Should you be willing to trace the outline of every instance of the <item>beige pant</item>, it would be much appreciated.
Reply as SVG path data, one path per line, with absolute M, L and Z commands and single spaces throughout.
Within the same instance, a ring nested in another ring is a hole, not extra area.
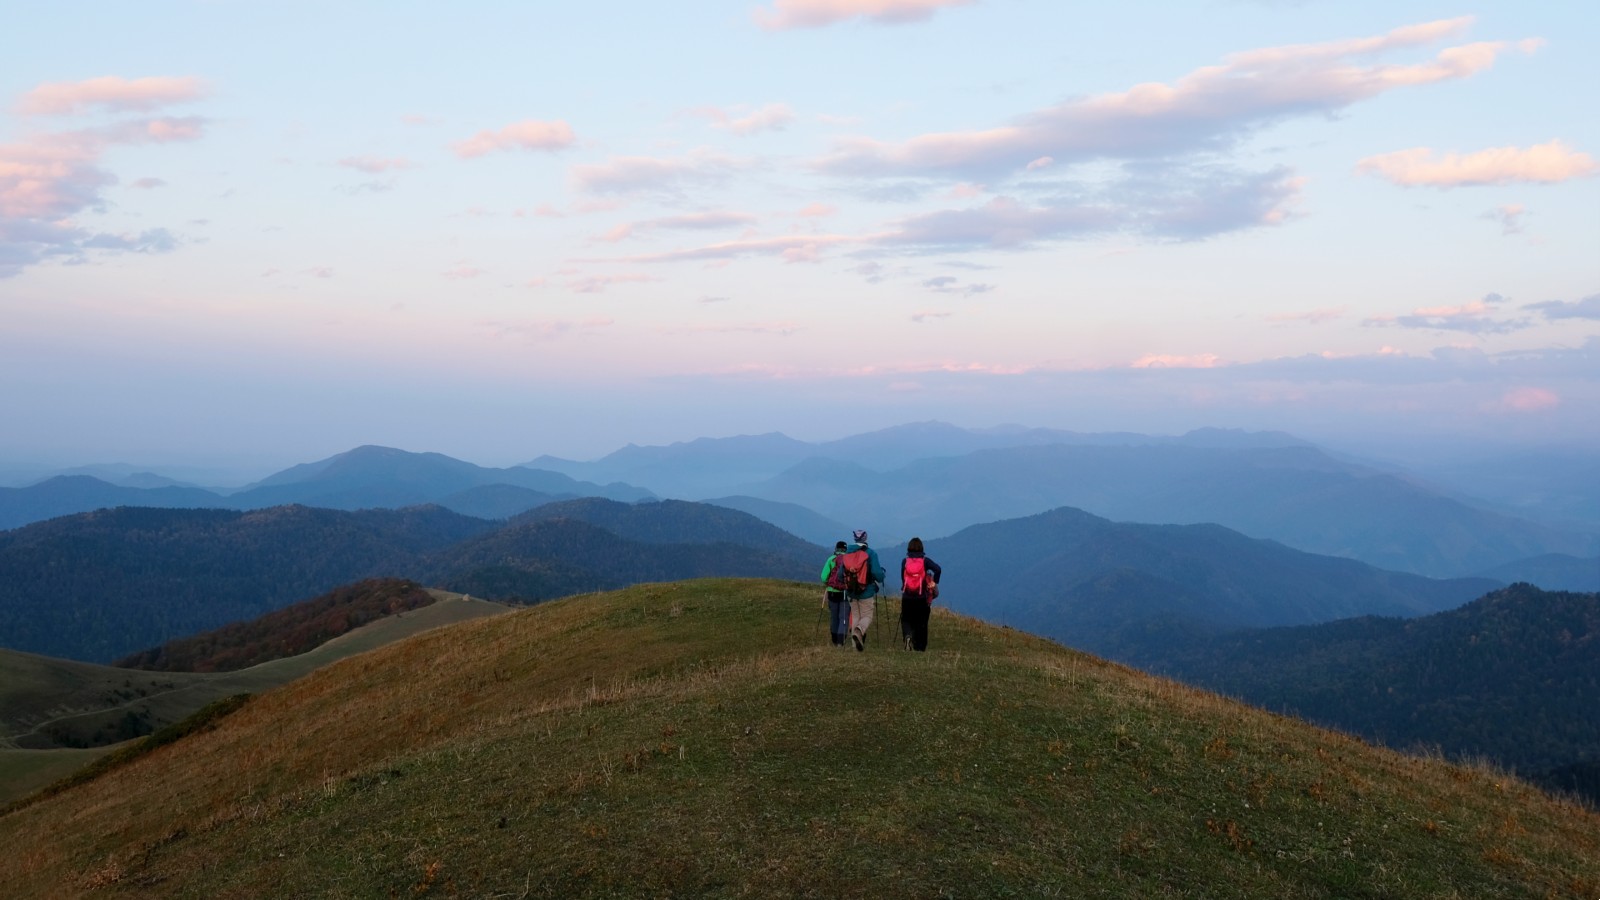
M 851 634 L 865 636 L 873 620 L 875 609 L 875 598 L 862 599 L 850 601 L 852 620 Z

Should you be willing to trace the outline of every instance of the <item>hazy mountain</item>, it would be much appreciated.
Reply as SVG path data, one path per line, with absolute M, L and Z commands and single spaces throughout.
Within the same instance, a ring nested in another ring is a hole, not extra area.
M 200 488 L 170 486 L 154 488 L 140 488 L 115 485 L 88 475 L 62 475 L 22 488 L 0 488 L 0 530 L 15 528 L 29 523 L 96 509 L 124 506 L 144 506 L 174 508 L 224 508 L 232 505 L 220 495 Z
M 1527 582 L 1549 591 L 1567 591 L 1590 592 L 1600 591 L 1600 558 L 1582 558 L 1564 554 L 1547 554 L 1504 564 L 1477 573 L 1481 576 L 1507 583 Z
M 170 640 L 249 618 L 366 577 L 409 575 L 426 555 L 496 527 L 493 523 L 466 517 L 437 507 L 349 512 L 292 506 L 253 511 L 117 508 L 59 518 L 0 533 L 0 646 L 53 656 L 104 662 Z
M 839 540 L 849 540 L 851 528 L 839 522 L 820 515 L 803 506 L 746 496 L 732 496 L 710 499 L 703 502 L 748 513 L 815 544 L 830 548 Z
M 600 496 L 631 502 L 654 496 L 647 490 L 620 483 L 601 485 L 575 480 L 562 474 L 517 467 L 502 469 L 482 467 L 435 453 L 416 453 L 368 445 L 317 462 L 294 466 L 243 489 L 229 493 L 186 487 L 141 488 L 115 485 L 89 476 L 61 476 L 24 488 L 0 488 L 0 531 L 60 516 L 113 507 L 257 509 L 294 504 L 344 510 L 384 508 L 393 509 L 432 503 L 491 518 L 505 518 L 557 497 Z
M 469 488 L 440 498 L 436 504 L 462 514 L 484 519 L 507 519 L 542 505 L 560 500 L 573 499 L 572 494 L 553 494 L 513 485 L 501 484 L 489 484 Z
M 363 446 L 321 461 L 291 467 L 231 496 L 234 505 L 245 508 L 295 503 L 339 509 L 388 508 L 435 502 L 470 488 L 501 484 L 552 494 L 604 496 L 613 499 L 631 501 L 649 498 L 649 491 L 622 484 L 599 485 L 580 482 L 559 473 L 519 467 L 500 469 L 483 467 L 436 453 L 417 453 L 376 446 Z
M 1052 429 L 1009 426 L 972 430 L 939 421 L 904 424 L 824 442 L 803 442 L 779 433 L 721 438 L 704 438 L 662 446 L 628 446 L 589 463 L 542 456 L 523 465 L 561 472 L 570 476 L 595 481 L 618 480 L 645 486 L 662 495 L 699 499 L 737 492 L 736 488 L 771 478 L 808 459 L 845 461 L 870 469 L 891 469 L 921 459 L 967 455 L 980 450 L 1065 444 L 1091 446 L 1140 446 L 1163 445 L 1234 447 L 1304 446 L 1305 442 L 1286 434 L 1203 428 L 1178 437 L 1125 433 L 1082 433 Z
M 574 519 L 598 526 L 626 539 L 657 544 L 687 544 L 726 543 L 816 560 L 817 568 L 822 564 L 821 548 L 748 513 L 709 504 L 670 500 L 628 504 L 597 498 L 584 498 L 543 505 L 516 518 L 516 523 L 565 519 Z
M 1414 616 L 1456 607 L 1499 585 L 1482 579 L 1437 580 L 1378 569 L 1354 560 L 1314 555 L 1270 541 L 1250 538 L 1217 525 L 1145 525 L 1118 523 L 1064 507 L 1036 516 L 971 527 L 927 544 L 928 554 L 944 567 L 942 600 L 959 610 L 1126 661 L 1143 663 L 1198 637 L 1249 627 L 1323 622 L 1367 614 Z M 878 547 L 890 574 L 891 594 L 897 587 L 899 549 Z
M 1528 776 L 1564 778 L 1558 770 L 1600 763 L 1600 719 L 1593 704 L 1600 693 L 1600 595 L 1543 591 L 1524 583 L 1493 592 L 1455 610 L 1415 619 L 1366 618 L 1311 626 L 1236 633 L 1191 645 L 1166 656 L 1156 668 L 1262 706 L 1295 714 L 1397 747 L 1436 746 L 1457 759 L 1484 756 Z
M 1056 445 L 979 451 L 959 457 L 920 460 L 884 473 L 850 463 L 811 459 L 743 492 L 761 498 L 804 505 L 827 517 L 882 532 L 928 537 L 952 533 L 968 525 L 1030 515 L 1065 504 L 1120 521 L 1184 524 L 1214 522 L 1253 536 L 1274 539 L 1306 551 L 1358 559 L 1383 568 L 1447 577 L 1547 552 L 1579 552 L 1588 539 L 1472 507 L 1429 492 L 1401 478 L 1339 461 L 1311 447 L 1225 449 L 1170 444 L 1114 447 Z
M 1600 532 L 1600 453 L 1593 447 L 1559 447 L 1445 459 L 1432 455 L 1412 467 L 1433 481 L 1473 497 L 1496 504 L 1499 509 L 1557 526 Z M 1589 554 L 1600 550 L 1600 545 L 1591 545 Z
M 431 558 L 426 578 L 455 590 L 492 599 L 533 602 L 581 593 L 613 589 L 643 582 L 664 582 L 703 577 L 771 577 L 813 581 L 823 559 L 823 551 L 791 537 L 795 548 L 788 552 L 719 540 L 668 542 L 623 537 L 608 528 L 573 517 L 539 518 L 519 517 L 500 529 L 466 541 Z
M 254 511 L 119 508 L 59 518 L 0 533 L 0 646 L 72 659 L 108 661 L 163 642 L 245 620 L 363 578 L 397 577 L 484 597 L 532 600 L 641 582 L 713 575 L 746 575 L 814 579 L 825 551 L 747 514 L 719 507 L 675 501 L 634 506 L 596 498 L 552 504 L 506 523 L 466 517 L 436 506 L 354 512 L 293 506 Z
M 646 486 L 660 495 L 694 499 L 726 492 L 727 486 L 765 478 L 815 454 L 815 446 L 777 433 L 712 439 L 708 438 L 653 447 L 629 445 L 593 462 L 577 462 L 544 456 L 522 465 L 557 472 L 585 480 L 620 481 Z

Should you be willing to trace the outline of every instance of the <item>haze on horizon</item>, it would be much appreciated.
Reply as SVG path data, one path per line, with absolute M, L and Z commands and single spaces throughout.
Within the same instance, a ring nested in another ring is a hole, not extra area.
M 1600 16 L 1592 4 L 1251 2 L 1080 6 L 1024 0 L 736 0 L 685 5 L 349 4 L 128 3 L 10 5 L 0 41 L 0 468 L 119 462 L 278 468 L 374 443 L 506 466 L 546 453 L 588 460 L 623 446 L 772 431 L 820 441 L 917 420 L 1171 434 L 1207 426 L 1286 431 L 1331 446 L 1442 447 L 1600 443 L 1600 117 L 1592 115 Z

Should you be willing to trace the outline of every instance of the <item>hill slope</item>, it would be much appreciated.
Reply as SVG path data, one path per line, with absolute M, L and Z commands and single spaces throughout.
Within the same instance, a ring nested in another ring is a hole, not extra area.
M 1600 888 L 1600 818 L 1488 773 L 1404 757 L 1104 663 L 1038 639 L 941 613 L 934 623 L 942 651 L 842 653 L 812 642 L 816 594 L 808 585 L 703 580 L 576 598 L 434 632 L 327 667 L 252 702 L 218 724 L 90 782 L 0 816 L 0 839 L 13 853 L 0 881 L 8 897 L 159 893 L 192 896 L 821 896 L 1592 897 Z
M 1420 743 L 1435 746 L 1455 758 L 1487 757 L 1532 779 L 1572 787 L 1565 769 L 1600 764 L 1600 719 L 1593 704 L 1600 693 L 1600 595 L 1542 591 L 1528 584 L 1516 584 L 1454 610 L 1412 620 L 1368 618 L 1303 627 L 1242 632 L 1198 644 L 1165 658 L 1163 669 L 1190 681 L 1272 709 L 1285 711 L 1403 748 Z M 1588 794 L 1600 803 L 1600 790 Z

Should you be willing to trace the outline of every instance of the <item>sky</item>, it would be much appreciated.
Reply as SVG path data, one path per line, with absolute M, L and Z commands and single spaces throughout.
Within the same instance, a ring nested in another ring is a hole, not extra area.
M 1204 426 L 1281 430 L 1333 444 L 1422 448 L 1600 443 L 1600 14 L 1593 2 L 1075 2 L 1020 0 L 709 0 L 695 3 L 129 2 L 0 3 L 0 315 L 0 465 L 57 467 L 114 462 L 280 468 L 372 443 L 508 466 L 546 453 L 589 460 L 622 446 L 774 431 L 818 441 L 919 420 L 1170 434 Z

